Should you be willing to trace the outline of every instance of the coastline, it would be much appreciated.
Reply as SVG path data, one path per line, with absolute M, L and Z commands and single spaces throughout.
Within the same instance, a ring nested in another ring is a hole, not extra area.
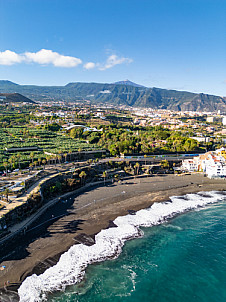
M 27 247 L 28 255 L 20 260 L 5 261 L 0 265 L 5 265 L 6 269 L 0 272 L 0 287 L 3 288 L 4 282 L 9 280 L 11 284 L 19 284 L 29 275 L 42 273 L 47 268 L 54 265 L 58 260 L 61 254 L 68 250 L 71 246 L 75 244 L 74 237 L 79 234 L 84 233 L 91 235 L 96 234 L 109 226 L 109 220 L 113 220 L 117 217 L 127 215 L 129 210 L 139 211 L 138 210 L 150 207 L 155 202 L 159 202 L 168 200 L 170 196 L 181 195 L 203 191 L 218 191 L 226 189 L 226 184 L 225 180 L 211 180 L 199 174 L 179 176 L 172 175 L 156 176 L 149 178 L 135 179 L 122 181 L 121 184 L 115 184 L 92 189 L 76 197 L 73 204 L 69 210 L 70 214 L 61 218 L 48 227 L 48 236 L 43 236 L 34 241 Z M 79 220 L 80 222 L 74 229 L 69 227 L 73 222 Z

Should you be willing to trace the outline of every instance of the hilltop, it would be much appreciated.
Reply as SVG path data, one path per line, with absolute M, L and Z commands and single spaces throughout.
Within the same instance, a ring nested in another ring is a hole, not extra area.
M 28 98 L 18 93 L 0 93 L 0 99 L 3 99 L 4 102 L 8 103 L 12 102 L 13 103 L 19 102 L 24 103 L 24 102 L 26 103 L 30 103 L 34 104 L 35 102 Z
M 119 81 L 112 84 L 123 85 L 127 85 L 135 87 L 141 87 L 146 88 L 146 87 L 135 83 L 129 80 L 125 80 L 123 81 Z
M 19 85 L 9 81 L 0 81 L 0 93 L 21 93 L 27 97 L 37 101 L 56 100 L 76 101 L 77 100 L 89 100 L 93 103 L 111 104 L 116 106 L 121 105 L 159 109 L 164 109 L 188 111 L 215 111 L 220 110 L 226 112 L 226 100 L 219 96 L 212 95 L 201 93 L 193 93 L 185 91 L 180 91 L 155 88 L 147 88 L 131 82 L 129 80 L 110 84 L 104 83 L 83 83 L 79 82 L 75 83 L 70 83 L 64 86 L 46 86 L 24 85 Z

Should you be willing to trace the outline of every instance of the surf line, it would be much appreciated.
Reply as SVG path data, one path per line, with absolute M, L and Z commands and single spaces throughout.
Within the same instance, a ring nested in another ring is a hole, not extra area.
M 86 267 L 90 264 L 116 258 L 121 252 L 125 241 L 142 236 L 142 232 L 139 227 L 148 227 L 162 223 L 178 214 L 214 203 L 225 199 L 225 192 L 210 191 L 212 192 L 202 192 L 194 194 L 187 194 L 183 197 L 179 196 L 174 196 L 170 197 L 170 201 L 158 203 L 154 203 L 150 208 L 139 210 L 133 215 L 119 216 L 113 221 L 116 227 L 101 230 L 95 237 L 95 244 L 90 246 L 79 244 L 73 245 L 68 251 L 61 255 L 60 259 L 56 265 L 48 269 L 42 274 L 38 276 L 35 274 L 26 278 L 18 290 L 19 297 L 21 302 L 34 302 L 46 300 L 49 293 L 56 291 L 64 291 L 67 286 L 75 284 L 81 281 L 84 276 Z

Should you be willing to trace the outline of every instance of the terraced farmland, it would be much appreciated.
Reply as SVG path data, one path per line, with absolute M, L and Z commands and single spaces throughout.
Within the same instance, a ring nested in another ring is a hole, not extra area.
M 78 139 L 74 139 L 68 136 L 62 132 L 54 132 L 43 129 L 29 128 L 21 126 L 11 128 L 0 128 L 0 169 L 3 170 L 4 168 L 3 162 L 11 162 L 8 166 L 18 167 L 19 165 L 22 167 L 28 166 L 31 161 L 37 161 L 46 157 L 45 152 L 57 154 L 61 153 L 62 154 L 74 152 L 79 151 L 86 151 L 98 149 L 96 145 L 87 143 L 87 141 Z M 31 160 L 31 151 L 17 152 L 11 153 L 6 151 L 7 149 L 14 148 L 26 148 L 29 147 L 38 147 L 38 151 L 34 151 L 34 156 Z M 15 158 L 11 161 L 10 158 Z

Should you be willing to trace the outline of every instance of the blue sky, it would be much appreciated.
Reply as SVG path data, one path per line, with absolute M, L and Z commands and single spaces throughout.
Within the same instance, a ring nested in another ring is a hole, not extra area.
M 203 92 L 226 96 L 226 0 L 220 0 L 60 0 L 0 0 L 0 79 L 6 79 L 21 84 L 54 85 L 64 85 L 70 82 L 105 82 L 109 83 L 127 79 L 149 87 L 157 87 L 198 92 Z

